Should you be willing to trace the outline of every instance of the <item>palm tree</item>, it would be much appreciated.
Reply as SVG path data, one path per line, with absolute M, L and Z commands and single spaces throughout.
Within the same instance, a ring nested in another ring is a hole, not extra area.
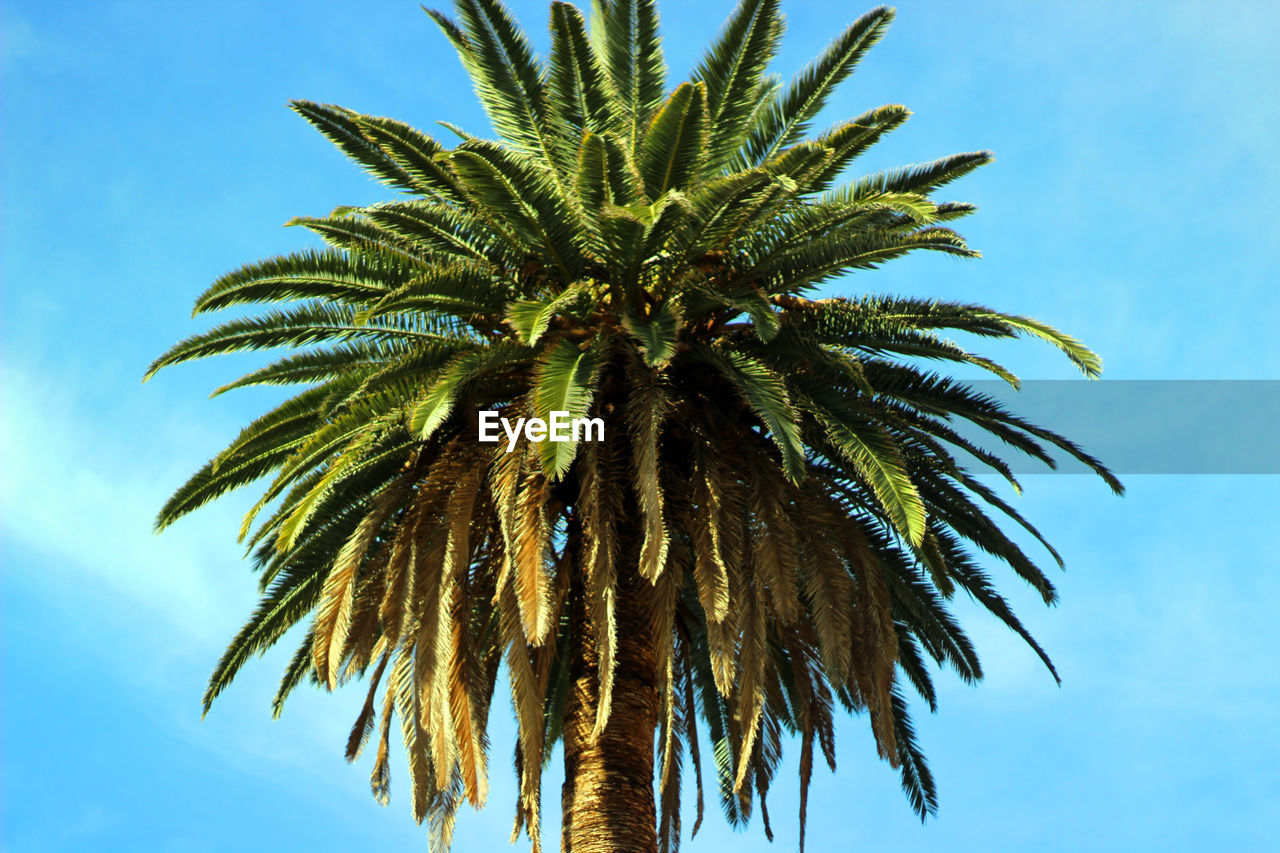
M 538 848 L 542 773 L 556 741 L 564 743 L 563 850 L 674 851 L 681 840 L 680 791 L 686 756 L 691 762 L 701 823 L 703 738 L 709 740 L 721 807 L 735 824 L 764 806 L 785 742 L 799 735 L 802 843 L 807 788 L 816 750 L 834 767 L 836 708 L 866 714 L 879 755 L 898 768 L 911 805 L 922 817 L 936 809 L 935 785 L 911 729 L 905 687 L 936 707 L 927 658 L 975 682 L 982 667 L 947 603 L 959 589 L 1007 624 L 1053 667 L 994 587 L 975 550 L 1004 563 L 1052 603 L 1053 584 L 996 521 L 1001 517 L 1049 544 L 971 468 L 1016 481 L 1005 459 L 961 434 L 961 422 L 1051 465 L 1054 447 L 1086 463 L 1120 493 L 1116 478 L 1075 444 L 926 366 L 928 362 L 975 365 L 1017 385 L 1006 369 L 941 337 L 946 330 L 993 338 L 1032 335 L 1057 347 L 1090 378 L 1101 362 L 1076 340 L 1036 321 L 975 305 L 896 297 L 810 298 L 820 285 L 917 250 L 976 257 L 949 224 L 974 209 L 930 194 L 991 160 L 981 151 L 841 182 L 852 161 L 909 116 L 903 106 L 882 106 L 811 137 L 809 123 L 893 19 L 886 7 L 864 14 L 787 86 L 765 72 L 783 31 L 777 0 L 742 0 L 687 82 L 668 88 L 653 1 L 596 0 L 590 29 L 575 6 L 552 3 L 550 60 L 541 61 L 499 0 L 456 0 L 457 21 L 430 11 L 461 57 L 500 141 L 466 134 L 453 149 L 398 121 L 302 100 L 291 106 L 377 179 L 406 194 L 392 201 L 297 220 L 327 245 L 250 264 L 217 280 L 196 302 L 196 311 L 286 303 L 186 339 L 156 361 L 149 371 L 210 355 L 287 346 L 292 353 L 221 388 L 294 384 L 303 390 L 258 419 L 175 493 L 158 516 L 158 529 L 235 488 L 272 477 L 241 531 L 260 574 L 261 602 L 218 664 L 204 698 L 205 711 L 245 663 L 309 620 L 273 708 L 306 678 L 328 690 L 363 677 L 368 694 L 346 747 L 351 761 L 374 739 L 373 794 L 386 802 L 394 725 L 408 753 L 413 817 L 430 820 L 433 845 L 448 846 L 457 806 L 486 801 L 489 712 L 501 672 L 508 679 L 518 727 L 516 824 Z M 480 412 L 509 418 L 598 418 L 604 432 L 540 442 L 536 429 L 481 442 Z

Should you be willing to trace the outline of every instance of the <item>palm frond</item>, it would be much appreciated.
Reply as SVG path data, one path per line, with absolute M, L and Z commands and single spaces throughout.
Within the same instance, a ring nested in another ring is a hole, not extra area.
M 737 148 L 759 103 L 765 70 L 775 53 L 784 28 L 776 0 L 741 0 L 693 73 L 692 79 L 706 84 L 710 134 L 710 167 L 719 167 Z
M 655 0 L 592 0 L 591 41 L 594 50 L 604 66 L 616 100 L 616 111 L 625 118 L 626 128 L 624 132 L 633 150 L 637 147 L 641 131 L 661 102 L 665 87 L 666 69 L 658 29 L 658 14 Z
M 856 20 L 830 45 L 823 55 L 808 66 L 792 81 L 785 95 L 770 100 L 766 113 L 755 125 L 746 146 L 746 164 L 758 165 L 803 136 L 812 120 L 822 109 L 833 90 L 849 76 L 868 50 L 883 37 L 894 17 L 894 11 L 887 7 L 877 7 Z

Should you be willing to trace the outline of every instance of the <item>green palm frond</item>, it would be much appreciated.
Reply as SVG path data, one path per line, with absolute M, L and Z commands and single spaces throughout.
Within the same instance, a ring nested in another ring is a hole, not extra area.
M 883 36 L 894 16 L 894 11 L 886 7 L 878 7 L 862 16 L 845 30 L 828 48 L 824 54 L 804 69 L 792 82 L 784 96 L 770 99 L 765 115 L 754 125 L 747 146 L 747 164 L 759 164 L 800 139 L 808 129 L 811 121 L 821 110 L 831 93 L 854 69 L 866 52 Z
M 388 291 L 405 283 L 418 268 L 394 256 L 383 256 L 370 252 L 353 257 L 337 250 L 301 252 L 247 265 L 218 279 L 196 301 L 194 314 L 245 304 L 303 300 L 315 298 L 359 302 L 379 299 Z
M 637 146 L 640 133 L 664 97 L 666 70 L 658 28 L 658 14 L 655 0 L 592 0 L 591 43 L 604 68 L 612 89 L 617 111 L 625 120 L 623 134 L 633 149 Z
M 290 103 L 291 108 L 314 126 L 340 149 L 372 175 L 384 183 L 407 192 L 413 192 L 419 189 L 412 176 L 403 169 L 376 144 L 363 133 L 356 111 L 334 105 L 295 100 Z
M 783 30 L 778 0 L 742 0 L 734 11 L 692 75 L 692 79 L 705 83 L 708 96 L 707 106 L 711 129 L 710 148 L 710 165 L 717 168 L 738 149 L 751 128 L 751 121 L 769 88 L 765 71 L 776 52 Z
M 670 189 L 683 189 L 700 170 L 707 146 L 707 88 L 702 85 L 685 83 L 676 90 L 656 115 L 646 131 L 639 166 L 649 198 L 657 200 Z
M 533 376 L 534 410 L 538 416 L 551 425 L 553 412 L 567 413 L 567 417 L 574 420 L 587 417 L 594 395 L 597 372 L 600 367 L 599 356 L 594 348 L 582 348 L 562 339 L 548 349 L 539 361 Z M 571 431 L 572 439 L 565 441 L 547 440 L 540 445 L 539 452 L 547 475 L 554 479 L 562 478 L 575 459 L 580 441 L 577 435 L 578 430 L 574 427 Z
M 585 22 L 579 10 L 569 3 L 553 2 L 551 15 L 552 47 L 549 61 L 548 84 L 548 98 L 559 125 L 599 133 L 618 129 L 618 121 L 606 82 L 604 70 L 590 44 Z

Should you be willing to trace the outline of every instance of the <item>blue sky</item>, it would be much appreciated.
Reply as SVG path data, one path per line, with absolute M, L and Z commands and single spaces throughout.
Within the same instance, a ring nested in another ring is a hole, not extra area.
M 166 494 L 275 397 L 264 391 L 206 400 L 207 391 L 256 362 L 249 358 L 177 368 L 142 387 L 144 366 L 170 343 L 202 327 L 189 319 L 191 299 L 222 271 L 307 243 L 285 220 L 387 196 L 283 105 L 293 96 L 332 102 L 430 127 L 441 118 L 483 133 L 486 123 L 447 44 L 413 2 L 8 2 L 3 7 L 3 305 L 0 311 L 0 536 L 0 846 L 11 851 L 426 849 L 393 773 L 392 806 L 382 810 L 367 793 L 368 764 L 346 766 L 340 754 L 360 697 L 299 691 L 279 722 L 267 710 L 282 663 L 279 653 L 248 669 L 201 723 L 198 704 L 205 677 L 252 602 L 252 579 L 232 540 L 248 495 L 235 496 L 155 538 L 150 521 Z M 885 102 L 907 103 L 916 116 L 864 160 L 866 170 L 986 147 L 998 160 L 948 191 L 983 208 L 962 229 L 985 259 L 912 258 L 842 283 L 840 292 L 887 291 L 979 301 L 1041 318 L 1076 334 L 1104 355 L 1109 379 L 1280 379 L 1279 220 L 1265 207 L 1280 191 L 1280 5 L 1273 2 L 938 2 L 902 2 L 897 23 L 827 110 L 831 122 Z M 941 788 L 941 814 L 922 827 L 911 815 L 891 770 L 877 762 L 864 719 L 842 725 L 839 773 L 816 773 L 810 808 L 811 849 L 892 844 L 896 850 L 1194 850 L 1266 847 L 1280 818 L 1280 676 L 1272 649 L 1280 612 L 1274 516 L 1280 497 L 1278 476 L 1133 476 L 1123 500 L 1086 477 L 1030 476 L 1020 504 L 1067 557 L 1060 607 L 1050 610 L 1000 576 L 1064 676 L 1058 688 L 1014 637 L 965 609 L 989 676 L 976 690 L 943 675 L 940 713 L 918 723 Z M 492 795 L 487 810 L 460 816 L 456 851 L 502 849 L 511 822 L 510 721 L 495 703 Z M 689 849 L 793 850 L 797 796 L 789 762 L 770 802 L 777 840 L 770 847 L 758 825 L 735 837 L 714 811 Z M 792 0 L 780 72 L 795 72 L 865 6 Z M 672 76 L 689 68 L 732 4 L 710 0 L 662 6 Z M 1028 378 L 1069 378 L 1071 368 L 1047 349 L 1021 342 L 986 348 Z M 539 42 L 546 41 L 543 3 L 513 4 Z

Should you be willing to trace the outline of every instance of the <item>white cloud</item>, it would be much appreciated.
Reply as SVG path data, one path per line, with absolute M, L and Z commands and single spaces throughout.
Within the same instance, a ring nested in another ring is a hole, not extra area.
M 112 429 L 132 426 L 125 417 L 117 424 L 103 419 L 109 413 L 86 411 L 85 403 L 57 390 L 65 385 L 7 366 L 0 374 L 4 403 L 0 416 L 0 443 L 6 455 L 0 473 L 0 509 L 4 539 L 47 557 L 39 581 L 16 570 L 13 580 L 80 589 L 117 597 L 146 612 L 146 619 L 165 623 L 167 634 L 198 642 L 225 628 L 227 610 L 244 604 L 249 586 L 218 582 L 238 552 L 226 542 L 225 532 L 236 523 L 230 506 L 207 509 L 209 523 L 181 525 L 157 538 L 150 529 L 152 517 L 182 476 L 174 461 L 156 453 L 156 449 L 176 438 L 122 433 Z

